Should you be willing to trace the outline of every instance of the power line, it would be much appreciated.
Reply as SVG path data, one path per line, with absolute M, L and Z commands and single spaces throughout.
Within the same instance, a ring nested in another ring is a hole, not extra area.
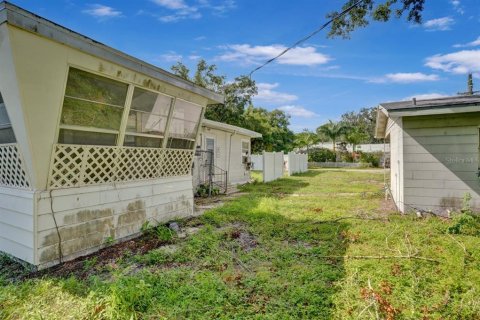
M 328 26 L 333 22 L 338 19 L 342 17 L 366 0 L 358 0 L 353 4 L 349 7 L 325 23 L 320 27 L 305 37 L 299 40 L 276 56 L 270 59 L 250 72 L 249 77 L 251 78 L 252 74 L 262 68 L 274 61 L 302 43 L 308 40 L 317 34 Z

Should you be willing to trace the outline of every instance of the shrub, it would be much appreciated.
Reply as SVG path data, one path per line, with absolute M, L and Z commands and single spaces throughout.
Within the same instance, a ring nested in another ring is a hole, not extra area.
M 311 162 L 333 162 L 336 160 L 336 156 L 334 152 L 328 149 L 322 148 L 317 148 L 319 149 L 314 149 L 309 152 L 308 159 Z
M 480 236 L 480 218 L 479 216 L 469 212 L 470 213 L 464 213 L 454 216 L 452 225 L 447 228 L 447 233 L 452 234 L 459 234 L 473 236 Z
M 363 152 L 361 153 L 360 154 L 360 162 L 366 164 L 370 164 L 374 167 L 379 167 L 380 163 L 381 155 L 381 153 L 369 153 Z

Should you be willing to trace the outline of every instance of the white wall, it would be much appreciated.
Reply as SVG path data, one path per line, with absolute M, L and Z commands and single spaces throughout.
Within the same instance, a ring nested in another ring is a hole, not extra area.
M 206 150 L 206 144 L 205 140 L 207 137 L 215 139 L 215 165 L 224 170 L 228 171 L 228 176 L 229 184 L 242 184 L 250 181 L 250 172 L 242 161 L 242 141 L 246 140 L 250 141 L 250 137 L 240 134 L 207 127 L 203 126 L 197 144 L 200 145 L 202 150 Z M 201 173 L 199 169 L 201 164 L 201 157 L 194 157 L 195 164 L 194 175 L 194 185 L 196 186 L 202 180 L 200 176 Z
M 119 183 L 115 185 L 103 185 L 57 190 L 53 190 L 50 198 L 50 192 L 43 192 L 39 194 L 37 201 L 37 218 L 36 223 L 38 231 L 36 240 L 38 253 L 35 265 L 47 266 L 58 262 L 58 242 L 57 225 L 62 241 L 62 254 L 66 260 L 95 251 L 106 244 L 107 239 L 120 239 L 139 234 L 144 223 L 148 221 L 153 225 L 166 222 L 175 218 L 187 217 L 193 213 L 192 178 L 187 176 L 125 183 Z M 56 221 L 57 227 L 52 214 L 52 207 Z
M 404 212 L 403 182 L 403 143 L 402 118 L 394 120 L 389 119 L 387 126 L 387 132 L 389 132 L 390 136 L 391 155 L 390 188 L 391 194 L 395 203 L 397 207 L 400 211 Z
M 30 263 L 34 264 L 34 235 L 35 231 L 34 226 L 34 192 L 31 191 L 0 187 L 0 250 Z
M 383 152 L 384 150 L 384 144 L 358 144 L 360 145 L 356 145 L 356 151 L 371 152 Z M 313 146 L 313 147 L 324 148 L 328 149 L 333 150 L 333 143 L 329 142 L 325 142 L 323 143 L 319 143 Z M 347 147 L 347 151 L 353 152 L 353 146 L 349 144 L 347 144 L 346 149 Z M 385 152 L 390 152 L 390 144 L 386 144 L 385 147 Z

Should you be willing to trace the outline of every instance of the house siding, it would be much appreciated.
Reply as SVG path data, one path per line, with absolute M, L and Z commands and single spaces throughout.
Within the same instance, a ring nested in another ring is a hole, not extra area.
M 0 251 L 10 254 L 30 263 L 34 263 L 34 225 L 33 221 L 34 209 L 34 192 L 30 191 L 11 188 L 0 187 Z
M 228 173 L 228 184 L 239 184 L 248 182 L 250 179 L 250 171 L 245 169 L 245 166 L 242 162 L 242 140 L 246 140 L 250 141 L 250 137 L 237 133 L 233 134 L 229 132 L 213 128 L 203 127 L 202 130 L 199 143 L 202 150 L 206 150 L 205 138 L 215 138 L 215 166 L 227 171 Z M 199 169 L 201 159 L 199 157 L 195 157 L 194 181 L 194 185 L 198 185 L 202 179 L 200 170 Z
M 63 259 L 67 260 L 90 253 L 104 246 L 108 240 L 118 240 L 138 235 L 146 222 L 155 225 L 177 218 L 181 218 L 193 214 L 193 203 L 192 178 L 188 176 L 117 184 L 56 190 L 52 192 L 41 192 L 37 200 L 37 241 L 38 259 L 35 263 L 43 267 L 58 263 L 58 238 L 57 227 L 61 237 Z
M 479 138 L 478 133 L 480 122 L 480 113 L 465 113 L 463 114 L 408 117 L 403 117 L 403 123 L 404 137 L 403 141 L 404 167 L 404 194 L 405 202 L 408 206 L 406 210 L 418 208 L 442 212 L 448 209 L 457 209 L 462 206 L 463 198 L 466 193 L 472 194 L 472 206 L 480 209 L 480 184 L 477 176 L 478 166 Z

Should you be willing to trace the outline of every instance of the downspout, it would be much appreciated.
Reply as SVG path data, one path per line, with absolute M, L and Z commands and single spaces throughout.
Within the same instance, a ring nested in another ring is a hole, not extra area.
M 233 133 L 231 133 L 229 141 L 229 152 L 228 156 L 227 173 L 227 182 L 226 180 L 227 186 L 229 183 L 230 170 L 231 158 L 231 151 L 232 147 L 231 143 L 232 141 L 232 137 L 236 134 L 236 130 L 234 130 Z

